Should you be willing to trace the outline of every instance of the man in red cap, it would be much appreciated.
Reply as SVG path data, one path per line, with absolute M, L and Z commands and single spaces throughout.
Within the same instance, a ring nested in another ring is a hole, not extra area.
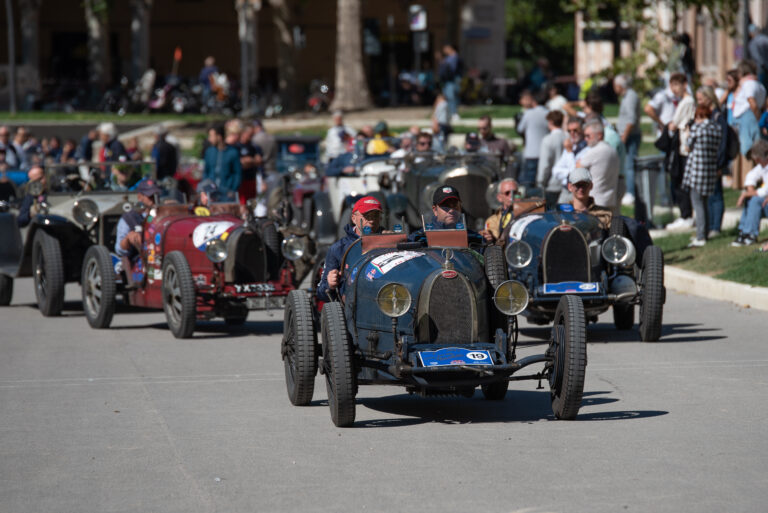
M 350 219 L 350 223 L 345 228 L 346 235 L 331 246 L 327 252 L 323 274 L 317 289 L 317 297 L 323 301 L 329 301 L 328 291 L 332 289 L 340 289 L 343 284 L 341 277 L 343 271 L 340 267 L 342 259 L 347 249 L 364 233 L 378 233 L 380 229 L 382 210 L 381 203 L 375 198 L 371 196 L 365 196 L 355 202 Z

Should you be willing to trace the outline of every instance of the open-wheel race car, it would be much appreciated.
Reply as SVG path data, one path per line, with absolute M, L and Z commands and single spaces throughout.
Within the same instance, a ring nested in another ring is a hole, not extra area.
M 518 218 L 510 225 L 508 240 L 505 247 L 506 271 L 499 279 L 514 279 L 524 284 L 531 299 L 523 315 L 536 324 L 547 324 L 555 318 L 560 298 L 567 294 L 579 296 L 583 302 L 586 320 L 596 322 L 598 315 L 612 308 L 615 327 L 622 330 L 632 329 L 635 322 L 635 305 L 639 307 L 639 333 L 642 341 L 655 342 L 661 337 L 663 309 L 666 297 L 664 285 L 664 263 L 661 248 L 653 245 L 646 231 L 631 220 L 613 215 L 608 231 L 602 228 L 598 219 L 588 214 L 573 212 L 569 205 L 559 205 L 558 210 L 529 213 Z
M 245 322 L 249 310 L 281 308 L 289 292 L 295 288 L 297 279 L 293 263 L 305 253 L 307 241 L 291 234 L 283 238 L 275 224 L 268 220 L 244 220 L 240 216 L 240 206 L 235 203 L 212 204 L 206 215 L 196 215 L 192 207 L 182 204 L 153 206 L 140 229 L 142 237 L 142 251 L 133 258 L 119 257 L 103 245 L 93 245 L 88 251 L 83 262 L 82 279 L 83 308 L 92 328 L 108 328 L 116 308 L 116 295 L 121 293 L 130 305 L 164 310 L 170 330 L 178 339 L 192 336 L 198 319 L 224 318 L 228 325 L 239 325 Z
M 489 247 L 493 256 L 484 258 L 479 247 L 469 247 L 466 229 L 430 230 L 428 224 L 423 238 L 409 242 L 403 232 L 362 236 L 349 247 L 342 261 L 343 284 L 338 300 L 323 305 L 319 327 L 314 323 L 309 294 L 303 290 L 292 291 L 287 298 L 282 348 L 288 396 L 293 405 L 308 405 L 312 400 L 317 369 L 325 378 L 332 421 L 337 426 L 351 426 L 355 419 L 355 399 L 359 385 L 375 384 L 402 385 L 412 394 L 472 396 L 479 385 L 486 400 L 503 400 L 511 380 L 549 380 L 552 406 L 556 418 L 573 419 L 577 415 L 582 398 L 586 364 L 585 316 L 578 296 L 563 296 L 556 309 L 557 319 L 546 352 L 517 359 L 517 316 L 529 302 L 525 285 L 515 280 L 499 280 L 499 267 L 503 271 L 501 247 Z M 543 364 L 543 368 L 530 374 L 515 375 L 532 364 Z

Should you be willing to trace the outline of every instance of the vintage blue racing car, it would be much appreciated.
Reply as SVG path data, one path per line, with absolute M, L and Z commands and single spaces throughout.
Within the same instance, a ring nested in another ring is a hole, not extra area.
M 311 403 L 317 369 L 325 375 L 332 420 L 336 426 L 351 426 L 355 419 L 355 397 L 360 384 L 402 385 L 411 393 L 471 396 L 479 385 L 486 399 L 503 400 L 510 380 L 549 380 L 553 412 L 558 419 L 575 419 L 582 399 L 586 362 L 585 318 L 580 297 L 564 295 L 556 307 L 557 318 L 546 353 L 517 359 L 517 316 L 528 304 L 527 288 L 519 281 L 498 279 L 505 266 L 501 247 L 475 248 L 468 245 L 467 230 L 426 230 L 421 240 L 408 241 L 404 232 L 362 236 L 347 251 L 342 262 L 344 284 L 336 301 L 324 304 L 319 327 L 314 321 L 308 292 L 293 290 L 287 298 L 282 346 L 288 396 L 295 406 Z M 533 364 L 544 364 L 539 371 L 519 376 L 514 374 Z

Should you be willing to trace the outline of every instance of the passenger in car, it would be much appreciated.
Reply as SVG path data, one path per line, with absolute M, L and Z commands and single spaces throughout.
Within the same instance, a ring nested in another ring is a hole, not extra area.
M 344 271 L 341 267 L 341 262 L 348 248 L 365 233 L 376 233 L 380 232 L 382 208 L 381 203 L 375 198 L 371 196 L 365 196 L 354 204 L 349 223 L 345 228 L 346 235 L 331 246 L 327 253 L 322 277 L 318 286 L 316 294 L 321 301 L 330 301 L 329 291 L 337 288 L 342 295 L 344 282 L 341 278 Z
M 155 196 L 161 195 L 161 190 L 157 185 L 155 181 L 150 178 L 140 181 L 136 189 L 138 201 L 142 203 L 145 207 L 142 213 L 134 208 L 126 212 L 122 215 L 118 223 L 116 236 L 115 251 L 119 256 L 132 258 L 140 253 L 142 246 L 142 228 L 144 220 L 147 216 L 150 209 L 155 206 Z
M 572 203 L 575 212 L 586 213 L 597 217 L 602 228 L 607 230 L 610 226 L 612 215 L 612 210 L 606 207 L 600 206 L 596 204 L 594 199 L 590 194 L 593 187 L 592 177 L 590 173 L 587 169 L 581 167 L 577 167 L 569 174 L 567 186 L 572 195 Z
M 515 179 L 509 178 L 505 178 L 499 183 L 498 188 L 497 199 L 501 206 L 496 212 L 486 219 L 485 228 L 481 233 L 488 243 L 493 243 L 497 241 L 506 227 L 514 218 L 512 207 L 514 199 L 518 194 L 518 185 Z

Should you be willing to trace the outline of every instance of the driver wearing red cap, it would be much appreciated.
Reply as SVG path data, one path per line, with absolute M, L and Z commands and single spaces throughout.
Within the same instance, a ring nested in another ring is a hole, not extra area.
M 329 301 L 328 290 L 343 287 L 341 276 L 343 271 L 340 267 L 342 259 L 347 249 L 364 233 L 376 233 L 380 232 L 382 209 L 381 202 L 372 196 L 365 196 L 354 203 L 349 224 L 345 226 L 346 235 L 331 246 L 326 256 L 323 274 L 317 289 L 317 297 L 323 301 Z

